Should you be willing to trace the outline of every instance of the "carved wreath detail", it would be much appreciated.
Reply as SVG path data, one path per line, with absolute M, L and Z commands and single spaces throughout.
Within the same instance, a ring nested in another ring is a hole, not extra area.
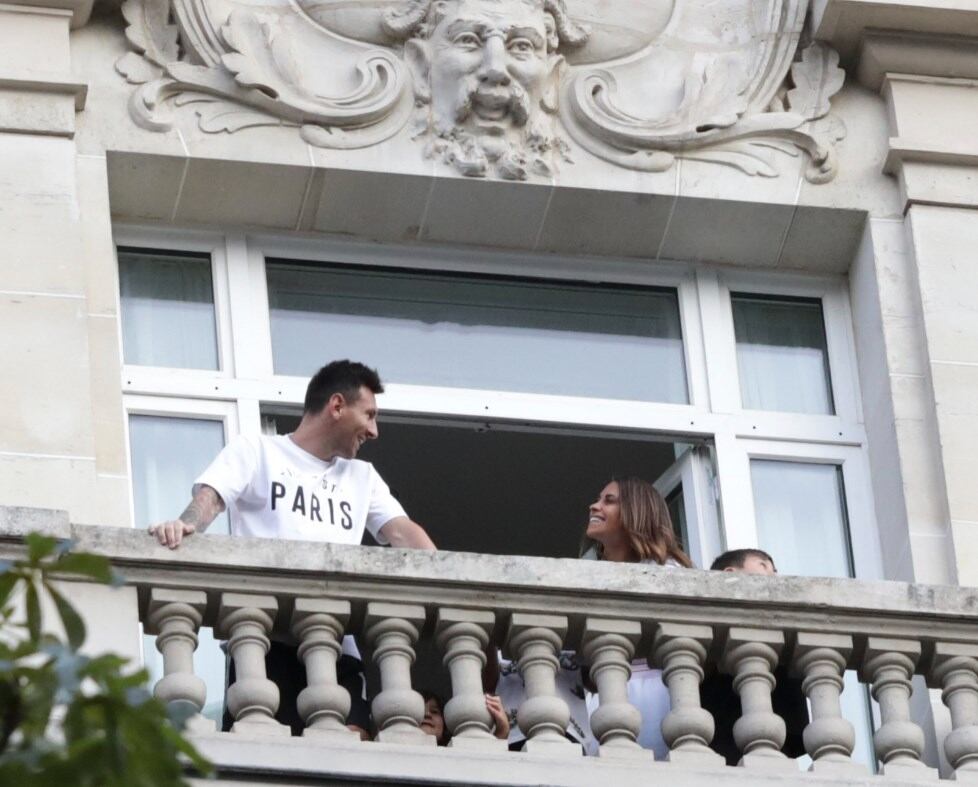
M 600 5 L 583 0 L 194 0 L 125 0 L 122 6 L 131 51 L 117 61 L 117 70 L 134 86 L 129 112 L 136 124 L 153 131 L 170 129 L 172 113 L 192 104 L 202 131 L 233 133 L 252 126 L 294 126 L 309 145 L 334 148 L 372 147 L 403 131 L 419 140 L 420 150 L 466 176 L 522 180 L 552 177 L 560 166 L 572 166 L 572 143 L 619 167 L 663 172 L 682 157 L 732 166 L 751 176 L 777 177 L 787 154 L 807 156 L 806 178 L 813 182 L 828 182 L 836 172 L 834 143 L 842 137 L 841 122 L 830 115 L 830 100 L 845 80 L 835 52 L 817 41 L 799 50 L 808 0 L 611 0 Z

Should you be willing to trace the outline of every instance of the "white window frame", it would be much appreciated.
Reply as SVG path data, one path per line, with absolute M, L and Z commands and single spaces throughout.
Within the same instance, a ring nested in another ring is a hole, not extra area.
M 378 403 L 386 413 L 425 418 L 470 418 L 641 435 L 712 441 L 715 447 L 719 513 L 724 530 L 719 541 L 702 534 L 705 561 L 724 548 L 757 545 L 749 467 L 750 458 L 775 458 L 787 461 L 836 463 L 842 467 L 851 533 L 857 575 L 869 578 L 880 576 L 881 559 L 869 478 L 865 430 L 862 422 L 847 283 L 844 277 L 727 269 L 705 264 L 644 262 L 635 260 L 524 254 L 440 247 L 409 247 L 258 234 L 203 232 L 130 226 L 115 228 L 116 245 L 171 251 L 206 251 L 212 255 L 221 371 L 163 369 L 124 365 L 122 378 L 127 424 L 130 411 L 189 417 L 226 417 L 226 440 L 239 433 L 260 434 L 262 408 L 301 408 L 308 378 L 273 374 L 270 320 L 265 272 L 265 258 L 540 278 L 676 288 L 679 302 L 689 405 L 465 388 L 447 388 L 399 383 L 388 384 Z M 821 298 L 823 306 L 835 416 L 769 412 L 741 408 L 730 291 Z
M 231 344 L 232 330 L 228 319 L 229 291 L 227 256 L 222 236 L 213 233 L 186 232 L 178 246 L 173 246 L 170 233 L 157 230 L 134 232 L 121 227 L 115 233 L 116 263 L 118 269 L 118 248 L 157 249 L 162 252 L 186 252 L 206 254 L 210 256 L 214 304 L 218 370 L 125 365 L 126 368 L 193 379 L 209 379 L 213 377 L 228 379 L 235 377 L 234 355 Z M 121 315 L 121 295 L 117 291 L 117 314 Z M 124 359 L 124 347 L 120 347 L 120 357 Z M 120 329 L 120 344 L 122 334 Z

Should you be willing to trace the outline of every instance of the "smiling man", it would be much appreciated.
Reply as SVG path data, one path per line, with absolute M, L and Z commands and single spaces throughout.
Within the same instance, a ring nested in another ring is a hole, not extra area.
M 410 519 L 371 464 L 354 458 L 365 441 L 378 438 L 376 394 L 384 390 L 376 372 L 361 364 L 345 360 L 332 362 L 315 373 L 307 388 L 302 419 L 294 434 L 281 436 L 241 436 L 230 442 L 194 484 L 192 501 L 177 519 L 148 528 L 160 543 L 175 550 L 186 536 L 205 530 L 225 508 L 229 509 L 231 535 L 359 544 L 366 528 L 379 543 L 400 547 L 436 549 L 424 529 Z
M 308 383 L 302 420 L 293 434 L 276 436 L 240 436 L 230 442 L 193 485 L 193 499 L 178 519 L 148 528 L 161 544 L 177 549 L 185 537 L 205 530 L 226 507 L 230 514 L 231 535 L 354 544 L 360 544 L 365 528 L 382 544 L 432 550 L 436 547 L 422 527 L 410 519 L 371 464 L 355 458 L 362 444 L 378 437 L 376 394 L 384 392 L 377 372 L 361 364 L 341 359 L 321 368 Z M 300 736 L 306 724 L 297 711 L 296 697 L 307 684 L 304 666 L 293 642 L 273 640 L 265 658 L 268 677 L 281 689 L 281 700 L 275 718 Z M 337 680 L 348 692 L 352 701 L 348 721 L 352 729 L 364 734 L 369 725 L 369 709 L 364 697 L 362 663 L 354 638 L 346 635 L 337 668 Z M 228 684 L 235 682 L 234 663 L 228 663 Z M 231 729 L 231 716 L 226 711 L 222 729 Z

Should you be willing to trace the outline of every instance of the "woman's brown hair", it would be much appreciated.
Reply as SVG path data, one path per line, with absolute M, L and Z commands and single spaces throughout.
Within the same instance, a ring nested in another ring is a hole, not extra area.
M 673 529 L 668 508 L 662 496 L 648 481 L 635 477 L 613 479 L 618 485 L 622 527 L 628 534 L 634 562 L 652 560 L 661 565 L 672 559 L 684 567 L 693 568 L 693 563 L 680 546 Z M 599 557 L 601 556 L 601 544 L 595 544 Z

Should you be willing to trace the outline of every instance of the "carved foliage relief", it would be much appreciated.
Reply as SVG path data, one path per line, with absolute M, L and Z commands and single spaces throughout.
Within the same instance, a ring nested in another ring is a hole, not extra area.
M 830 115 L 830 99 L 844 83 L 836 52 L 817 42 L 801 45 L 808 0 L 486 0 L 127 0 L 122 5 L 130 51 L 117 62 L 117 70 L 135 87 L 130 102 L 130 114 L 138 125 L 154 131 L 169 129 L 175 112 L 195 111 L 202 131 L 231 133 L 262 124 L 291 126 L 312 146 L 350 148 L 375 145 L 398 133 L 411 134 L 423 152 L 466 176 L 522 180 L 552 177 L 561 166 L 573 166 L 572 142 L 610 163 L 632 169 L 662 172 L 682 157 L 732 166 L 749 175 L 776 177 L 787 156 L 807 156 L 806 178 L 823 183 L 835 175 L 834 142 L 843 136 L 841 122 Z

